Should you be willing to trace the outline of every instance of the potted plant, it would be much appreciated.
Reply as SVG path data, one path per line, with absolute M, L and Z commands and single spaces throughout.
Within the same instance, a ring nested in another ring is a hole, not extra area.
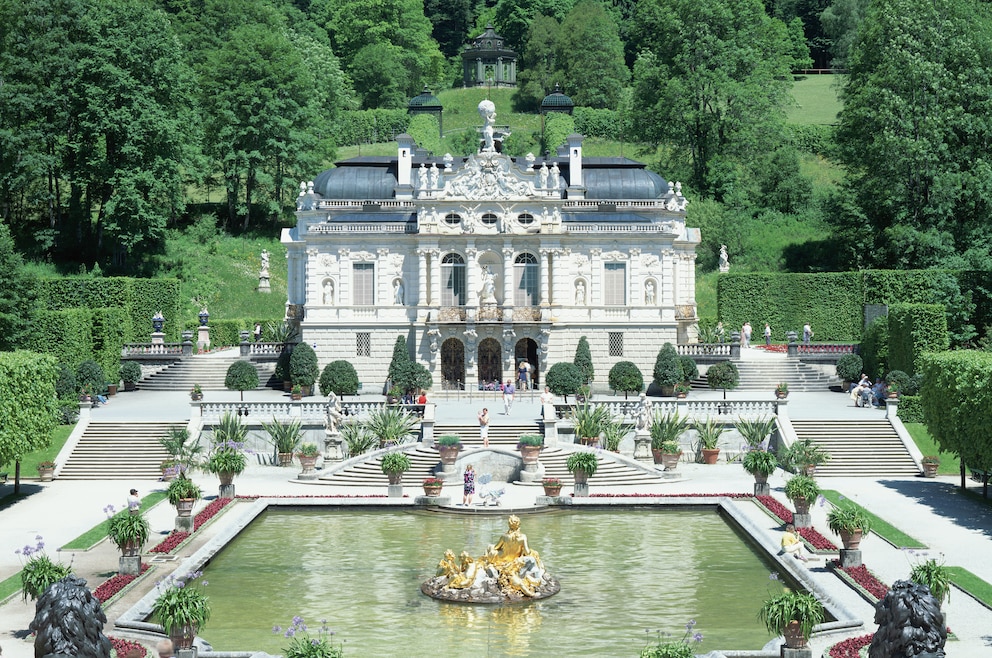
M 171 482 L 177 475 L 180 469 L 179 464 L 175 459 L 170 458 L 160 462 L 160 469 L 162 474 L 160 479 L 164 482 Z
M 910 377 L 906 372 L 899 370 L 892 370 L 885 376 L 887 398 L 896 398 L 910 385 Z
M 857 550 L 864 534 L 870 532 L 871 520 L 862 508 L 850 505 L 842 505 L 829 510 L 827 517 L 828 526 L 831 532 L 840 536 L 845 549 Z
M 845 354 L 838 358 L 836 365 L 836 374 L 843 382 L 843 391 L 846 392 L 850 387 L 850 383 L 858 381 L 863 370 L 863 359 L 857 354 L 850 353 Z
M 390 452 L 384 456 L 381 462 L 381 471 L 388 476 L 389 484 L 401 484 L 403 473 L 411 468 L 411 461 L 408 455 L 402 452 Z
M 811 477 L 815 475 L 816 468 L 829 460 L 831 456 L 824 449 L 814 443 L 809 437 L 795 442 L 780 453 L 780 460 L 784 466 L 797 473 L 801 473 Z
M 572 411 L 571 416 L 574 427 L 575 435 L 583 445 L 597 446 L 604 427 L 612 418 L 606 406 L 594 406 L 589 403 L 578 403 Z
M 301 400 L 303 395 L 303 391 L 302 386 L 298 384 L 294 384 L 291 389 L 291 399 L 295 401 Z
M 735 424 L 735 428 L 741 435 L 751 450 L 759 449 L 764 450 L 767 445 L 767 440 L 775 427 L 775 417 L 770 418 L 748 419 L 740 419 Z
M 544 437 L 539 434 L 524 434 L 519 437 L 516 449 L 520 452 L 524 464 L 533 464 L 538 462 L 540 453 L 544 446 Z
M 933 455 L 923 457 L 922 462 L 924 477 L 931 478 L 935 478 L 937 474 L 940 463 L 939 456 Z
M 620 444 L 628 432 L 628 427 L 621 421 L 616 421 L 609 419 L 604 425 L 602 431 L 602 437 L 607 451 L 619 453 Z
M 18 550 L 19 555 L 29 558 L 23 565 L 20 575 L 22 590 L 22 599 L 26 601 L 29 596 L 34 601 L 43 595 L 49 586 L 72 573 L 72 567 L 58 562 L 54 562 L 44 551 L 44 545 L 40 538 L 37 547 L 28 546 Z
M 811 477 L 802 474 L 798 474 L 789 479 L 785 486 L 784 493 L 793 503 L 796 509 L 796 514 L 808 514 L 810 505 L 820 495 L 820 489 L 816 481 Z
M 202 497 L 202 490 L 181 471 L 177 477 L 170 482 L 167 491 L 169 502 L 177 508 L 177 512 L 179 516 L 188 517 L 191 513 L 194 503 Z
M 775 389 L 775 395 L 777 399 L 783 399 L 787 398 L 789 392 L 788 387 L 788 382 L 779 382 Z
M 311 474 L 315 472 L 315 467 L 319 453 L 318 446 L 314 443 L 307 442 L 301 445 L 297 454 L 301 464 L 303 474 Z
M 774 472 L 778 465 L 778 461 L 773 453 L 757 449 L 748 451 L 743 460 L 743 466 L 746 471 L 754 476 L 756 483 L 763 484 L 767 482 L 767 478 Z
M 591 397 L 591 390 L 588 384 L 582 384 L 579 388 L 575 395 L 577 403 L 586 403 Z
M 344 654 L 343 647 L 332 645 L 331 640 L 333 633 L 323 621 L 315 636 L 309 631 L 313 625 L 308 626 L 302 617 L 297 616 L 292 619 L 292 624 L 284 633 L 285 637 L 292 638 L 290 644 L 284 651 L 284 658 L 342 658 Z M 283 632 L 281 628 L 277 626 L 273 628 L 273 632 Z
M 392 385 L 387 392 L 387 404 L 397 404 L 401 398 L 403 393 L 401 388 L 397 385 Z
M 281 423 L 273 416 L 271 423 L 262 422 L 262 426 L 269 436 L 269 441 L 276 451 L 278 460 L 280 466 L 291 466 L 294 453 L 299 445 L 302 428 L 302 419 L 297 419 L 287 423 Z
M 666 342 L 659 351 L 656 360 L 653 371 L 653 383 L 662 388 L 662 395 L 670 396 L 674 395 L 674 387 L 685 380 L 681 361 L 676 348 L 670 343 Z
M 141 514 L 131 514 L 128 510 L 116 514 L 109 519 L 108 534 L 111 540 L 121 551 L 123 556 L 127 557 L 140 555 L 141 549 L 148 539 L 150 532 L 150 527 L 146 518 Z
M 458 435 L 450 434 L 439 436 L 436 447 L 439 452 L 442 464 L 449 465 L 454 465 L 463 446 Z
M 45 482 L 49 482 L 53 481 L 54 475 L 54 471 L 56 467 L 56 463 L 50 460 L 46 460 L 38 463 L 37 468 L 40 481 Z
M 712 465 L 717 463 L 719 455 L 718 441 L 720 437 L 726 430 L 722 423 L 718 422 L 712 418 L 708 418 L 705 423 L 695 422 L 693 427 L 697 434 L 699 444 L 698 448 L 704 463 Z
M 662 414 L 660 410 L 655 412 L 649 430 L 651 438 L 651 446 L 655 464 L 665 464 L 665 470 L 674 470 L 681 455 L 679 440 L 681 436 L 689 427 L 688 419 L 680 417 L 678 413 L 672 414 Z M 675 455 L 674 460 L 670 455 Z
M 221 421 L 222 426 L 229 417 L 235 420 L 228 420 L 228 424 L 238 423 L 237 432 L 233 434 L 223 430 L 220 425 L 214 432 L 215 442 L 204 468 L 208 472 L 218 475 L 221 485 L 229 485 L 233 482 L 233 478 L 243 472 L 247 466 L 247 458 L 242 450 L 244 434 L 242 430 L 247 431 L 236 418 L 226 414 Z M 233 440 L 226 437 L 241 437 L 241 441 Z
M 913 566 L 909 576 L 910 581 L 927 587 L 942 608 L 945 601 L 949 601 L 949 597 L 951 590 L 950 572 L 946 566 L 936 560 L 931 558 Z M 944 624 L 947 625 L 946 610 Z
M 124 382 L 124 391 L 135 391 L 137 382 L 141 380 L 142 376 L 142 372 L 140 364 L 134 361 L 124 361 L 119 368 L 120 379 Z
M 598 469 L 598 461 L 595 453 L 590 451 L 582 451 L 571 454 L 566 461 L 566 467 L 573 475 L 576 484 L 586 483 L 591 476 L 595 474 Z
M 153 605 L 152 611 L 164 628 L 166 633 L 171 639 L 176 650 L 192 648 L 194 637 L 210 618 L 210 608 L 209 601 L 195 581 L 201 575 L 198 571 L 179 578 L 171 576 L 161 584 L 165 586 Z
M 192 401 L 199 401 L 203 399 L 203 393 L 201 385 L 197 384 L 194 384 L 191 389 L 190 394 Z
M 184 472 L 194 466 L 198 461 L 204 447 L 198 443 L 189 443 L 189 433 L 186 428 L 178 427 L 171 427 L 165 437 L 160 438 L 159 442 L 169 455 L 169 459 L 164 460 L 161 465 L 163 476 L 163 481 L 169 481 L 180 472 Z
M 685 399 L 691 390 L 691 386 L 687 383 L 681 382 L 674 386 L 674 391 L 677 398 L 681 399 Z
M 320 374 L 317 356 L 313 349 L 309 344 L 302 342 L 295 346 L 290 357 L 289 368 L 292 382 L 294 386 L 301 386 L 305 395 L 310 395 L 313 386 Z
M 806 647 L 814 626 L 823 622 L 824 616 L 823 605 L 811 594 L 804 592 L 786 591 L 765 601 L 759 613 L 759 618 L 766 626 L 769 632 L 784 635 L 787 648 L 801 648 Z
M 423 484 L 422 482 L 425 495 L 429 497 L 436 497 L 440 495 L 444 484 L 444 480 L 434 476 L 423 479 Z
M 560 478 L 552 477 L 547 477 L 542 479 L 542 485 L 546 496 L 555 497 L 559 496 L 563 483 Z
M 418 418 L 401 407 L 393 406 L 383 406 L 373 410 L 365 422 L 366 427 L 371 434 L 379 439 L 379 447 L 387 447 L 405 443 L 413 437 L 414 429 L 420 422 Z

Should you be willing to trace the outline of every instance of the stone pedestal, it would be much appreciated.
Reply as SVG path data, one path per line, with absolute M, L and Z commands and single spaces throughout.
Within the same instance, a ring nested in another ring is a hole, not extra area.
M 770 486 L 767 482 L 761 483 L 756 482 L 754 485 L 754 496 L 771 496 L 771 490 Z
M 804 528 L 812 526 L 812 521 L 811 514 L 807 513 L 801 514 L 797 513 L 793 515 L 793 523 L 796 528 Z
M 790 648 L 783 645 L 780 654 L 781 658 L 813 658 L 813 654 L 812 649 L 808 647 L 800 648 Z
M 415 497 L 414 501 L 416 505 L 439 506 L 446 506 L 451 504 L 451 500 L 450 496 L 429 496 L 423 495 Z
M 122 575 L 140 575 L 141 561 L 141 555 L 135 556 L 121 556 L 119 559 L 119 568 L 118 573 Z
M 263 293 L 271 293 L 270 281 L 270 277 L 266 275 L 261 275 L 259 278 L 259 282 L 258 286 L 257 291 Z
M 210 331 L 208 326 L 199 326 L 197 330 L 197 346 L 198 350 L 207 350 L 210 346 Z
M 195 646 L 189 649 L 180 649 L 175 651 L 175 658 L 197 658 L 198 650 Z
M 633 456 L 635 460 L 645 463 L 653 464 L 654 460 L 651 451 L 651 439 L 649 431 L 645 429 L 643 430 L 637 430 L 634 437 L 635 447 Z
M 587 482 L 585 483 L 575 483 L 574 488 L 574 497 L 589 497 L 589 486 Z
M 387 489 L 388 497 L 402 497 L 403 493 L 403 484 L 389 484 Z
M 297 475 L 297 479 L 301 481 L 312 481 L 318 479 L 318 472 L 312 469 L 309 471 L 305 470 L 301 472 Z M 402 487 L 402 485 L 395 485 L 396 486 Z M 394 485 L 390 485 L 390 487 L 394 486 Z
M 324 455 L 325 465 L 327 461 L 338 462 L 343 461 L 344 457 L 343 445 L 343 441 L 339 432 L 325 433 L 325 450 Z
M 563 496 L 556 496 L 538 495 L 535 500 L 535 504 L 538 506 L 556 505 L 560 504 L 561 499 L 566 498 Z
M 153 331 L 151 334 L 151 344 L 155 345 L 159 345 L 164 344 L 165 340 L 165 333 L 158 331 Z
M 839 554 L 839 563 L 842 568 L 852 568 L 862 566 L 862 555 L 860 549 L 840 549 Z
M 177 531 L 191 533 L 194 531 L 194 518 L 191 514 L 190 516 L 177 516 L 175 519 L 174 529 Z
M 221 484 L 219 488 L 219 498 L 224 498 L 235 499 L 235 486 L 232 482 L 232 484 Z
M 525 464 L 520 473 L 520 481 L 525 483 L 540 482 L 543 478 L 545 470 L 543 465 L 539 461 L 532 464 Z

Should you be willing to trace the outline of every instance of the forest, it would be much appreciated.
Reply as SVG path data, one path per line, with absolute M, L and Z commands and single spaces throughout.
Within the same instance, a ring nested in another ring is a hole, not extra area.
M 388 141 L 391 135 L 359 136 L 347 126 L 391 112 L 402 125 L 406 103 L 426 86 L 436 94 L 462 87 L 460 50 L 490 22 L 519 55 L 519 86 L 512 94 L 513 113 L 532 113 L 557 84 L 577 105 L 575 122 L 670 179 L 683 181 L 690 205 L 689 222 L 704 229 L 699 269 L 713 270 L 717 245 L 727 243 L 736 267 L 748 270 L 813 272 L 868 268 L 992 269 L 992 247 L 987 229 L 992 211 L 992 28 L 988 3 L 980 0 L 605 0 L 0 0 L 0 250 L 68 272 L 90 271 L 154 277 L 169 234 L 207 219 L 229 233 L 273 236 L 291 221 L 297 186 L 363 141 Z M 814 125 L 789 122 L 795 76 L 811 68 L 841 70 L 834 78 L 843 106 L 835 120 Z M 525 135 L 516 147 L 521 153 L 555 144 L 536 144 Z M 10 262 L 0 266 L 6 283 L 16 277 Z M 13 307 L 3 301 L 0 321 Z

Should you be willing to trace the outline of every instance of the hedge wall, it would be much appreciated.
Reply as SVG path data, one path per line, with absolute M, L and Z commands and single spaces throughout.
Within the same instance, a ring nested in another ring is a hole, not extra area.
M 921 395 L 916 395 L 912 396 L 908 395 L 901 395 L 899 399 L 898 410 L 898 417 L 905 423 L 924 423 L 925 421 Z
M 61 277 L 40 279 L 38 284 L 40 301 L 43 307 L 52 310 L 61 310 L 73 308 L 122 308 L 127 319 L 124 325 L 126 333 L 124 342 L 148 342 L 151 330 L 151 317 L 160 310 L 166 319 L 164 330 L 169 341 L 178 341 L 181 333 L 180 310 L 180 282 L 175 279 L 140 279 L 121 277 Z
M 889 306 L 888 323 L 888 370 L 901 370 L 910 375 L 916 374 L 917 359 L 925 352 L 938 352 L 947 350 L 949 346 L 946 314 L 943 306 L 935 304 L 894 304 Z
M 73 368 L 82 361 L 94 357 L 93 348 L 93 333 L 92 312 L 85 308 L 70 308 L 58 310 L 42 310 L 36 316 L 31 338 L 27 347 L 32 351 L 52 355 L 57 361 Z
M 750 321 L 754 329 L 752 340 L 759 341 L 765 321 L 771 325 L 773 340 L 783 341 L 787 331 L 795 331 L 801 335 L 803 325 L 807 322 L 811 324 L 817 341 L 835 341 L 856 340 L 861 335 L 862 315 L 862 295 L 860 278 L 854 273 L 792 274 L 731 274 L 719 276 L 717 293 L 718 297 L 719 317 L 728 332 L 738 330 L 745 321 Z
M 575 107 L 573 113 L 575 132 L 587 137 L 598 137 L 617 141 L 621 139 L 622 126 L 618 118 L 618 114 L 615 110 L 605 109 L 597 109 L 586 107 Z
M 943 451 L 957 453 L 965 465 L 985 470 L 992 470 L 992 434 L 987 430 L 992 423 L 992 353 L 961 350 L 951 352 L 927 353 L 920 357 L 919 366 L 924 378 L 920 393 L 922 399 L 925 422 L 930 433 Z
M 335 143 L 339 145 L 355 145 L 360 144 L 392 141 L 396 135 L 405 132 L 409 122 L 410 116 L 405 109 L 372 109 L 370 110 L 346 111 L 341 113 L 336 125 L 334 133 Z
M 47 447 L 50 443 L 57 420 L 57 407 L 55 385 L 58 375 L 58 368 L 54 357 L 26 351 L 0 353 L 0 466 L 22 459 L 27 453 Z

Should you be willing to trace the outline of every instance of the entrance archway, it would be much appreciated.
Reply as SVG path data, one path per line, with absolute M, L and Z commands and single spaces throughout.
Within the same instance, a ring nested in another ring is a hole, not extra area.
M 465 369 L 464 360 L 464 347 L 462 342 L 456 338 L 448 338 L 442 343 L 441 350 L 442 389 L 447 390 L 464 390 Z
M 502 381 L 502 359 L 500 342 L 493 338 L 485 338 L 479 343 L 478 350 L 478 376 L 481 384 L 497 383 Z
M 524 338 L 517 341 L 514 351 L 514 363 L 519 373 L 519 366 L 522 361 L 526 361 L 530 366 L 528 376 L 529 378 L 528 385 L 534 388 L 536 388 L 540 381 L 538 368 L 539 364 L 538 355 L 538 346 L 535 340 L 528 338 Z

